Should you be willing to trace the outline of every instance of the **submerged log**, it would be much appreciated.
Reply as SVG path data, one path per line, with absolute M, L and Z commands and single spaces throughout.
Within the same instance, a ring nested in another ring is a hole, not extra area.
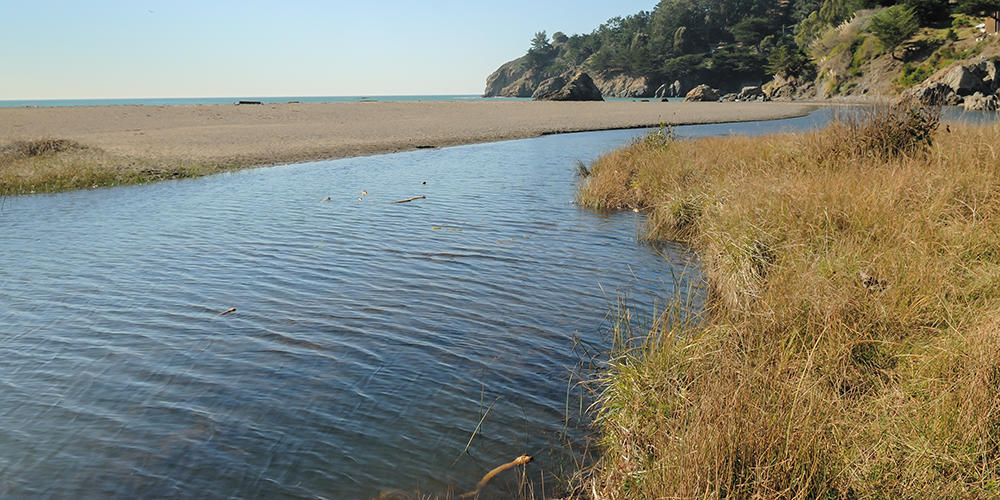
M 426 196 L 422 195 L 420 196 L 416 196 L 411 198 L 390 202 L 395 204 L 406 203 L 421 199 L 426 199 Z

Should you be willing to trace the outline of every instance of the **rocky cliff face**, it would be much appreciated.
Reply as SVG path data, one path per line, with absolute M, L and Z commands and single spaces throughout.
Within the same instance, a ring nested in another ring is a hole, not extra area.
M 648 78 L 644 76 L 636 76 L 620 71 L 611 70 L 596 73 L 594 77 L 594 82 L 604 95 L 612 97 L 627 97 L 644 98 L 653 97 L 656 87 L 652 85 Z
M 996 110 L 1000 96 L 1000 57 L 987 58 L 981 57 L 975 59 L 958 62 L 936 73 L 921 84 L 904 93 L 913 96 L 928 104 L 935 105 L 955 105 L 962 104 L 968 109 Z
M 527 65 L 524 57 L 507 62 L 504 64 L 487 78 L 484 97 L 531 97 L 541 82 L 555 75 L 545 75 L 530 69 L 524 69 Z
M 487 78 L 484 97 L 530 97 L 553 91 L 554 83 L 560 79 L 564 82 L 571 81 L 583 68 L 569 68 L 561 73 L 547 73 L 528 68 L 524 57 L 505 63 Z M 646 98 L 653 97 L 656 87 L 647 77 L 628 74 L 622 71 L 610 70 L 592 74 L 593 81 L 605 97 L 625 97 Z
M 584 72 L 580 71 L 573 79 L 557 90 L 545 92 L 535 97 L 536 100 L 560 101 L 603 101 L 602 92 L 595 84 L 591 77 Z M 562 77 L 557 77 L 543 82 L 543 86 L 549 86 L 554 85 L 553 81 L 561 81 Z M 539 91 L 544 90 L 540 86 Z

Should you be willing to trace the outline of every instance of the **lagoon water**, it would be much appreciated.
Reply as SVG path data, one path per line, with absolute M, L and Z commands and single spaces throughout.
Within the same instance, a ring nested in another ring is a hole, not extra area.
M 648 319 L 657 303 L 689 288 L 696 261 L 679 245 L 650 246 L 637 241 L 644 217 L 631 213 L 599 214 L 574 206 L 575 164 L 622 145 L 643 131 L 605 131 L 260 169 L 193 180 L 0 200 L 0 497 L 234 497 L 369 498 L 392 488 L 428 493 L 470 490 L 485 472 L 525 452 L 538 457 L 527 478 L 539 485 L 542 473 L 556 473 L 574 457 L 562 445 L 582 437 L 588 400 L 572 374 L 607 346 L 607 314 L 622 294 Z M 680 127 L 679 135 L 756 133 L 814 126 L 827 120 L 828 111 L 776 122 Z M 510 472 L 487 491 L 504 498 L 518 479 Z M 428 198 L 402 205 L 389 202 L 418 195 Z

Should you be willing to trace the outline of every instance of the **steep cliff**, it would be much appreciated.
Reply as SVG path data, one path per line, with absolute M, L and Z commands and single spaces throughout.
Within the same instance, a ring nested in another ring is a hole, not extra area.
M 487 78 L 484 97 L 531 97 L 540 82 L 556 75 L 545 75 L 529 68 L 525 56 L 508 62 L 504 64 Z
M 484 97 L 530 97 L 557 89 L 565 82 L 571 81 L 583 68 L 579 67 L 567 68 L 560 72 L 538 70 L 530 68 L 524 56 L 504 64 L 487 78 Z M 644 98 L 653 97 L 657 86 L 646 77 L 633 75 L 621 70 L 608 70 L 591 74 L 594 83 L 605 97 L 627 97 Z M 555 85 L 559 81 L 564 82 Z

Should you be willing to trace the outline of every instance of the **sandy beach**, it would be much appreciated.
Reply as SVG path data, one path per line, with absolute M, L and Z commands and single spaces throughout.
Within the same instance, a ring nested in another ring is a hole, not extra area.
M 547 102 L 486 101 L 482 102 L 427 102 L 301 103 L 249 105 L 129 106 L 33 108 L 0 108 L 0 145 L 15 141 L 43 138 L 70 139 L 118 156 L 153 160 L 213 163 L 239 167 L 269 165 L 403 151 L 430 146 L 436 147 L 522 138 L 554 133 L 653 126 L 772 119 L 803 115 L 816 107 L 808 104 L 774 103 Z

